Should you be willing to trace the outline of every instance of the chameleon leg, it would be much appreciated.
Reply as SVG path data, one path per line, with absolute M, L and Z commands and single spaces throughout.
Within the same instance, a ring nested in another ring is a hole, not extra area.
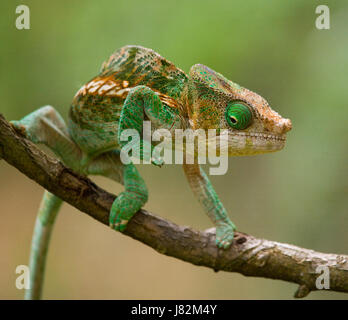
M 25 299 L 29 300 L 40 299 L 42 290 L 46 257 L 52 229 L 57 214 L 62 203 L 62 200 L 45 190 L 44 196 L 41 202 L 35 225 L 31 248 L 29 268 L 30 272 L 30 289 L 26 290 L 25 295 Z
M 11 121 L 11 123 L 15 128 L 23 133 L 28 139 L 37 144 L 41 143 L 46 145 L 48 147 L 59 157 L 60 157 L 65 164 L 76 171 L 80 172 L 81 168 L 80 164 L 82 157 L 82 153 L 79 147 L 70 139 L 67 127 L 63 119 L 57 111 L 52 106 L 45 106 L 29 114 L 20 120 L 18 121 Z
M 205 173 L 198 164 L 187 164 L 183 163 L 183 168 L 189 183 L 195 195 L 203 206 L 207 214 L 216 226 L 216 243 L 219 248 L 228 248 L 232 243 L 234 235 L 235 226 L 228 216 L 226 211 L 218 197 Z
M 157 127 L 164 128 L 169 130 L 179 128 L 181 124 L 180 116 L 162 103 L 160 99 L 156 93 L 148 87 L 144 86 L 136 86 L 130 90 L 122 109 L 120 117 L 118 135 L 119 145 L 122 147 L 128 142 L 121 141 L 120 137 L 124 129 L 135 129 L 142 137 L 143 121 L 145 120 L 144 113 L 150 121 Z M 140 143 L 141 156 L 144 147 L 147 142 L 141 138 Z M 152 163 L 156 165 L 161 165 L 162 161 L 159 159 L 152 159 Z M 150 147 L 153 151 L 153 145 L 149 146 Z
M 147 202 L 148 196 L 148 192 L 145 183 L 133 163 L 125 165 L 120 161 L 119 152 L 115 150 L 103 154 L 92 161 L 88 168 L 88 173 L 94 175 L 101 175 L 112 179 L 124 185 L 125 190 L 118 195 L 113 204 L 110 213 L 109 221 L 112 228 L 119 231 L 124 231 L 128 222 L 137 211 Z

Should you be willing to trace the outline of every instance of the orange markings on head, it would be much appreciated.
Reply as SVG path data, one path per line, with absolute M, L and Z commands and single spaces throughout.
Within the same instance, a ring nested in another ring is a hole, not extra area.
M 253 107 L 257 117 L 263 122 L 264 126 L 267 130 L 276 134 L 284 134 L 292 129 L 291 119 L 286 119 L 284 118 L 271 108 L 265 99 L 259 95 L 247 89 L 243 88 L 240 92 L 235 95 L 235 99 L 240 99 L 244 101 L 248 101 Z

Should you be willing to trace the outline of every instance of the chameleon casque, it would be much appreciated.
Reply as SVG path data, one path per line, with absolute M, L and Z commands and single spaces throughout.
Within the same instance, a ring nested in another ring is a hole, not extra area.
M 125 143 L 118 138 L 123 129 L 135 129 L 142 135 L 143 120 L 149 120 L 154 128 L 165 128 L 172 132 L 176 129 L 219 129 L 228 129 L 228 156 L 250 155 L 277 151 L 284 147 L 286 138 L 285 133 L 291 129 L 291 120 L 283 118 L 270 108 L 266 100 L 259 95 L 227 79 L 220 74 L 201 64 L 192 66 L 188 75 L 152 50 L 139 46 L 124 46 L 111 55 L 108 61 L 103 63 L 100 73 L 80 89 L 74 97 L 70 110 L 67 124 L 54 108 L 50 106 L 42 107 L 18 121 L 11 121 L 12 125 L 34 143 L 42 143 L 48 146 L 63 162 L 66 166 L 83 175 L 101 175 L 112 179 L 124 185 L 124 191 L 119 194 L 112 206 L 109 219 L 111 227 L 122 232 L 134 214 L 147 202 L 148 194 L 146 186 L 133 163 L 123 164 L 120 160 L 120 150 Z M 27 291 L 26 298 L 35 299 L 40 297 L 46 256 L 51 230 L 62 200 L 45 190 L 35 226 L 30 259 L 31 289 Z M 198 164 L 189 164 L 184 161 L 183 168 L 191 188 L 208 215 L 216 226 L 216 243 L 219 248 L 228 248 L 232 243 L 235 227 L 214 190 L 207 176 Z M 152 159 L 152 164 L 159 165 L 161 160 Z

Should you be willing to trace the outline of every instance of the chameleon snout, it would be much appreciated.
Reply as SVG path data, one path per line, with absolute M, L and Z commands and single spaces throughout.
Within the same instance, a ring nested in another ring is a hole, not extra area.
M 290 119 L 286 119 L 282 118 L 283 119 L 279 119 L 276 121 L 272 121 L 271 123 L 267 123 L 267 129 L 272 132 L 279 135 L 282 135 L 286 133 L 292 129 L 292 123 Z
M 290 119 L 282 119 L 281 124 L 280 122 L 281 132 L 279 133 L 284 134 L 291 130 L 292 128 L 292 123 Z

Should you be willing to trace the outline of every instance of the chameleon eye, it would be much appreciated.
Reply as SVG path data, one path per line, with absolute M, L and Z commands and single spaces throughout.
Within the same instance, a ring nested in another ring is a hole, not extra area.
M 237 102 L 231 102 L 233 103 L 229 103 L 227 107 L 225 112 L 225 116 L 226 120 L 231 127 L 238 130 L 242 130 L 245 129 L 251 124 L 252 120 L 252 113 L 249 107 L 241 103 Z

